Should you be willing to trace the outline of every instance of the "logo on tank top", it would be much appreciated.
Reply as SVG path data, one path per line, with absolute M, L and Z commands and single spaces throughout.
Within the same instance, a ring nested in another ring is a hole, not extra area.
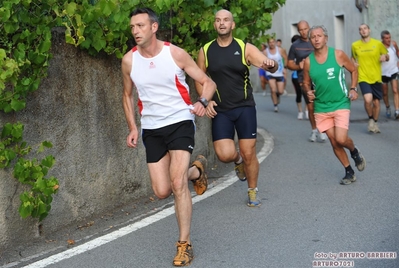
M 233 54 L 236 55 L 240 55 L 240 53 L 241 52 L 237 51 Z
M 330 79 L 334 79 L 335 78 L 334 73 L 334 68 L 328 68 L 326 71 L 328 75 L 327 79 L 329 80 Z
M 153 69 L 156 68 L 156 64 L 155 66 L 154 62 L 150 62 L 150 64 L 149 69 Z

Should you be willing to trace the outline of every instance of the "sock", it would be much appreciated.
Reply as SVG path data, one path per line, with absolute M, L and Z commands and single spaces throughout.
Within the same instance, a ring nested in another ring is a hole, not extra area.
M 376 124 L 378 120 L 374 119 L 374 120 Z
M 386 106 L 386 109 L 389 109 L 390 107 L 390 105 Z
M 248 192 L 250 190 L 256 190 L 254 191 L 258 192 L 258 188 L 256 187 L 254 188 L 248 188 Z
M 312 132 L 316 132 L 315 133 L 319 131 L 317 129 L 313 129 Z
M 369 119 L 373 119 L 373 116 L 369 116 Z
M 355 147 L 353 151 L 350 151 L 350 153 L 352 156 L 358 153 L 358 151 L 356 147 Z
M 238 161 L 234 163 L 237 165 L 243 162 L 243 160 L 241 156 L 242 155 L 239 155 L 240 157 Z
M 354 170 L 352 168 L 350 164 L 347 168 L 346 166 L 345 169 L 346 173 L 348 173 L 352 175 L 354 174 Z

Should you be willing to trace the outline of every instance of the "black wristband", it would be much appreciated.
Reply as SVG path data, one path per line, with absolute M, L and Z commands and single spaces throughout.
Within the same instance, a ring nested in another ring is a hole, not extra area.
M 357 92 L 357 88 L 352 88 L 349 90 L 355 90 L 353 91 Z
M 208 102 L 206 98 L 198 98 L 197 101 L 201 103 L 204 107 L 205 109 L 208 105 Z

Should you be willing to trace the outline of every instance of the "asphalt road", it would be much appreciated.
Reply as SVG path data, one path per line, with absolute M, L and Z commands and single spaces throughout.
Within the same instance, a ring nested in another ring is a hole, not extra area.
M 355 101 L 352 106 L 351 121 L 349 134 L 368 162 L 364 172 L 356 172 L 357 182 L 344 186 L 338 183 L 344 175 L 344 169 L 335 157 L 328 141 L 312 143 L 307 140 L 310 133 L 309 120 L 297 120 L 295 96 L 282 96 L 279 113 L 274 113 L 270 97 L 256 93 L 259 132 L 258 143 L 258 155 L 260 160 L 259 195 L 263 204 L 258 208 L 246 207 L 247 184 L 237 180 L 231 171 L 233 166 L 214 167 L 219 173 L 212 172 L 210 189 L 202 196 L 193 197 L 192 241 L 195 257 L 191 267 L 260 267 L 282 268 L 329 267 L 395 268 L 399 266 L 399 169 L 399 121 L 387 120 L 382 113 L 379 121 L 381 134 L 369 134 L 362 100 Z M 29 256 L 26 249 L 23 257 L 1 267 L 83 267 L 87 268 L 114 267 L 172 267 L 172 260 L 176 250 L 174 245 L 178 236 L 174 209 L 170 199 L 152 209 L 111 228 L 97 226 L 98 232 L 82 238 L 73 246 L 53 246 L 35 247 L 35 256 Z

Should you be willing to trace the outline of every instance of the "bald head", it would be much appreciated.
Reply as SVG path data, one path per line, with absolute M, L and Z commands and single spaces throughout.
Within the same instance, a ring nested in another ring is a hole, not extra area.
M 305 26 L 309 28 L 309 25 L 307 21 L 303 20 L 299 21 L 297 24 L 297 28 L 299 32 L 299 27 L 302 26 L 302 27 Z
M 307 41 L 308 39 L 309 25 L 307 21 L 303 20 L 300 20 L 297 25 L 297 29 L 300 35 L 302 40 Z
M 215 15 L 215 18 L 224 18 L 228 17 L 232 22 L 233 20 L 233 16 L 231 12 L 225 9 L 220 9 L 222 10 L 217 11 Z

